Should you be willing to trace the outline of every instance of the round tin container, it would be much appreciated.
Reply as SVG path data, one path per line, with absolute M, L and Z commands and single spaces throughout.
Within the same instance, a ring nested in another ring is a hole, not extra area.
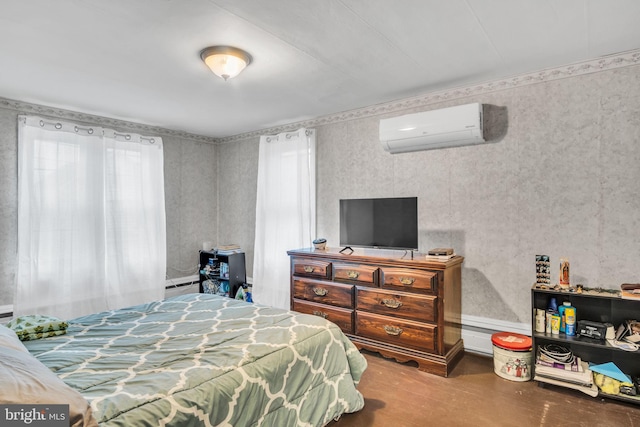
M 492 335 L 494 371 L 497 375 L 508 380 L 515 381 L 528 381 L 531 379 L 532 365 L 532 341 L 530 337 L 520 334 L 508 332 L 500 332 Z

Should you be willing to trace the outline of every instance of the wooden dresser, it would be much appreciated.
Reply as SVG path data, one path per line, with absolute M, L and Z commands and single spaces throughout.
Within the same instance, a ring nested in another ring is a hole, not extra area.
M 368 249 L 357 249 L 351 254 L 341 254 L 338 249 L 329 248 L 322 250 L 309 248 L 288 251 L 291 265 L 291 310 L 321 316 L 337 324 L 358 348 L 379 352 L 382 356 L 393 358 L 400 362 L 416 361 L 420 370 L 447 377 L 464 352 L 461 336 L 461 267 L 464 257 L 457 256 L 446 262 L 426 261 L 424 254 L 408 254 L 402 257 L 403 252 Z

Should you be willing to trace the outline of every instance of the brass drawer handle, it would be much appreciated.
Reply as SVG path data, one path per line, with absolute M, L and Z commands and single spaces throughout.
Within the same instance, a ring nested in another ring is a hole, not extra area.
M 403 329 L 402 328 L 386 325 L 383 326 L 383 327 L 385 331 L 388 335 L 397 336 L 399 336 L 403 331 Z
M 328 290 L 324 288 L 313 288 L 313 292 L 318 296 L 325 296 L 328 294 Z
M 351 271 L 347 271 L 347 274 L 348 278 L 353 279 L 357 279 L 359 277 L 359 273 L 358 271 L 354 271 L 350 270 Z
M 383 299 L 382 302 L 385 306 L 391 308 L 396 309 L 402 306 L 402 302 L 394 299 Z
M 328 317 L 328 314 L 325 313 L 320 311 L 313 311 L 313 314 L 317 316 L 319 316 L 325 319 Z
M 404 285 L 411 285 L 415 282 L 415 278 L 405 277 L 400 277 L 400 282 Z
M 312 273 L 314 271 L 314 267 L 310 266 L 303 266 L 304 271 L 307 273 Z

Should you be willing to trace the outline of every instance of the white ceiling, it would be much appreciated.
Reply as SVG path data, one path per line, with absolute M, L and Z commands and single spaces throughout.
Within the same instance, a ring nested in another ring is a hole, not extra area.
M 221 138 L 459 86 L 483 82 L 640 48 L 640 0 L 315 0 L 1 0 L 0 5 L 0 97 L 92 114 L 216 138 Z M 241 75 L 226 82 L 212 74 L 198 56 L 201 48 L 222 44 L 244 48 L 255 60 Z

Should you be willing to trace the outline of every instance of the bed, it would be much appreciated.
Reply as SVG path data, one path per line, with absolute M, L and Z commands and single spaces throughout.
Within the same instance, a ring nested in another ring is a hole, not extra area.
M 188 294 L 125 309 L 94 314 L 70 320 L 66 335 L 21 342 L 33 356 L 73 390 L 79 392 L 90 405 L 90 411 L 101 426 L 149 426 L 153 425 L 190 426 L 324 426 L 342 414 L 358 411 L 364 406 L 364 399 L 356 388 L 367 362 L 338 327 L 322 318 L 207 294 Z

